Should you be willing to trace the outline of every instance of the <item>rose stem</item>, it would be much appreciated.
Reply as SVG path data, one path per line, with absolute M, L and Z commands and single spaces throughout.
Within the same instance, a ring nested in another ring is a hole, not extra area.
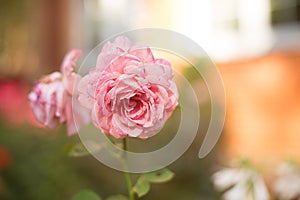
M 132 184 L 131 180 L 130 175 L 127 171 L 127 165 L 126 161 L 125 156 L 127 149 L 127 140 L 125 137 L 123 140 L 123 150 L 125 151 L 124 154 L 124 160 L 125 170 L 124 174 L 127 186 L 129 196 L 129 200 L 133 200 L 135 199 L 134 197 L 134 193 L 132 188 Z

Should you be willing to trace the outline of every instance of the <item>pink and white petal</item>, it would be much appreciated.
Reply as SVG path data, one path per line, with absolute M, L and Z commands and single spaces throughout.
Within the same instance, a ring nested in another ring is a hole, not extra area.
M 120 136 L 120 137 L 124 137 L 128 136 L 133 137 L 138 137 L 142 132 L 143 131 L 141 127 L 137 126 L 130 127 L 122 122 L 122 116 L 119 116 L 118 114 L 114 114 L 112 118 L 112 128 L 118 132 Z
M 55 115 L 60 118 L 62 123 L 64 120 L 62 118 L 64 118 L 65 117 L 63 112 L 65 104 L 66 99 L 66 95 L 65 91 L 63 87 L 57 87 L 56 94 L 56 99 L 55 101 L 57 102 Z
M 142 46 L 138 47 L 140 46 L 136 46 L 131 49 L 130 50 L 130 54 L 135 56 L 135 57 L 139 58 L 140 61 L 146 64 L 149 63 L 153 63 L 155 60 L 151 50 L 149 47 Z
M 54 128 L 58 123 L 58 119 L 59 118 L 55 117 L 55 108 L 52 106 L 49 107 L 51 108 L 47 110 L 46 115 L 46 119 L 44 123 L 44 125 L 50 128 Z
M 171 68 L 171 66 L 170 62 L 164 59 L 160 58 L 156 59 L 155 59 L 154 63 L 160 65 L 164 66 L 168 68 Z
M 64 77 L 63 82 L 63 84 L 67 92 L 71 95 L 73 95 L 75 87 L 75 84 L 79 82 L 81 78 L 81 76 L 73 72 L 68 75 L 70 76 Z
M 32 110 L 36 118 L 40 123 L 44 124 L 46 117 L 45 110 L 44 112 L 44 107 L 39 103 L 33 103 L 31 104 Z
M 70 136 L 76 134 L 83 125 L 87 125 L 90 121 L 90 112 L 86 109 L 80 106 L 78 101 L 74 100 L 72 101 L 74 102 L 68 102 L 66 106 L 66 113 L 67 119 L 66 123 L 67 129 L 67 135 Z
M 119 55 L 123 53 L 123 51 L 119 49 L 118 49 L 113 52 L 100 53 L 97 59 L 97 63 L 96 66 L 99 71 L 102 71 L 109 67 L 112 63 L 112 61 L 116 59 Z
M 89 92 L 89 90 L 93 90 L 95 91 L 95 89 L 91 89 L 93 86 L 90 82 L 92 76 L 88 74 L 89 75 L 84 76 L 79 82 L 78 86 L 77 87 L 78 99 L 81 105 L 87 108 L 88 109 L 92 109 L 95 101 L 95 97 L 92 95 L 94 92 Z
M 127 37 L 123 36 L 120 36 L 116 37 L 114 41 L 114 45 L 115 45 L 120 48 L 124 50 L 125 51 L 127 51 L 134 45 Z
M 73 116 L 72 109 L 72 107 L 71 102 L 68 102 L 65 106 L 66 123 L 67 131 L 67 135 L 70 136 L 75 134 L 76 132 L 77 134 L 77 130 Z
M 61 71 L 64 77 L 65 76 L 69 76 L 73 71 L 76 65 L 75 64 L 76 61 L 81 54 L 81 50 L 77 49 L 73 49 L 67 53 L 63 60 L 61 67 Z
M 117 58 L 127 52 L 130 47 L 132 46 L 132 42 L 127 38 L 123 36 L 119 36 L 121 37 L 117 37 L 113 43 L 108 42 L 104 45 L 102 50 L 100 54 L 98 55 L 96 67 L 101 71 L 102 71 L 111 66 L 112 62 L 120 58 Z
M 87 125 L 91 120 L 91 114 L 89 110 L 84 107 L 81 106 L 78 100 L 74 99 L 73 100 L 72 105 L 72 109 L 73 117 L 76 123 L 77 123 L 78 129 L 83 125 Z

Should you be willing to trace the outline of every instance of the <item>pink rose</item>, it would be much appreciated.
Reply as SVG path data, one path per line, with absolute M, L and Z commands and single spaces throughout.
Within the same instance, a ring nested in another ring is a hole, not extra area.
M 40 79 L 35 85 L 33 89 L 29 95 L 28 95 L 30 102 L 31 107 L 38 121 L 50 128 L 54 128 L 57 124 L 62 123 L 66 123 L 67 127 L 67 134 L 71 135 L 77 132 L 76 126 L 77 125 L 89 123 L 90 119 L 88 111 L 84 108 L 79 105 L 77 99 L 73 102 L 74 104 L 72 108 L 72 99 L 74 83 L 76 80 L 81 78 L 78 74 L 74 73 L 73 70 L 75 66 L 75 62 L 80 55 L 81 51 L 77 49 L 73 49 L 66 55 L 61 66 L 61 72 L 54 72 Z M 76 116 L 76 118 L 79 122 L 75 125 L 74 116 Z
M 172 80 L 173 72 L 169 62 L 163 59 L 155 59 L 150 48 L 146 47 L 136 46 L 127 37 L 117 37 L 113 43 L 106 43 L 98 57 L 97 66 L 91 70 L 87 75 L 83 77 L 79 83 L 79 102 L 84 106 L 92 111 L 92 119 L 95 126 L 101 129 L 104 133 L 112 135 L 116 138 L 135 137 L 145 139 L 155 134 L 160 131 L 166 121 L 172 114 L 178 103 L 178 94 L 176 85 Z

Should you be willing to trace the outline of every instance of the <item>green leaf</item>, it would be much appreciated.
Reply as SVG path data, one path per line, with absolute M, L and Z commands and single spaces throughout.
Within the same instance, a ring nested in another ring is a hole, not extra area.
M 174 177 L 174 173 L 171 171 L 165 168 L 158 170 L 153 172 L 142 174 L 137 181 L 137 182 L 133 188 L 133 192 L 135 192 L 138 196 L 139 198 L 147 194 L 150 190 L 150 182 L 153 183 L 162 183 L 170 180 Z
M 65 152 L 70 156 L 75 157 L 79 157 L 89 155 L 89 153 L 83 145 L 82 143 L 78 143 L 76 144 L 69 144 L 65 146 Z
M 84 190 L 82 190 L 72 197 L 72 200 L 101 200 L 101 197 L 100 197 L 94 192 L 90 190 L 86 189 Z
M 166 168 L 164 168 L 153 172 L 147 173 L 142 175 L 141 177 L 146 180 L 152 183 L 161 183 L 166 182 L 170 180 L 174 177 L 174 173 Z
M 137 194 L 139 198 L 145 195 L 149 192 L 150 188 L 150 183 L 141 176 L 138 180 L 134 187 L 133 186 L 133 191 Z
M 113 196 L 109 196 L 106 200 L 128 200 L 128 197 L 127 197 L 123 195 L 111 195 Z

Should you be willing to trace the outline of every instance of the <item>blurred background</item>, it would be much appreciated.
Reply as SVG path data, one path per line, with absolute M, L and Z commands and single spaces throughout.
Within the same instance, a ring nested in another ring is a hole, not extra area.
M 51 130 L 40 128 L 29 109 L 27 95 L 34 82 L 42 75 L 58 70 L 64 55 L 71 48 L 81 48 L 84 56 L 101 41 L 114 34 L 131 29 L 152 27 L 174 30 L 187 36 L 202 46 L 218 67 L 223 79 L 227 97 L 227 115 L 223 133 L 216 147 L 205 159 L 198 159 L 197 154 L 205 132 L 206 123 L 209 119 L 209 98 L 204 93 L 199 102 L 204 115 L 204 124 L 193 144 L 181 158 L 169 167 L 177 174 L 173 181 L 160 185 L 153 185 L 153 190 L 144 199 L 194 199 L 209 200 L 219 199 L 219 194 L 214 191 L 210 179 L 211 174 L 220 166 L 228 164 L 232 158 L 248 157 L 267 171 L 283 159 L 290 158 L 300 161 L 300 150 L 299 146 L 300 132 L 300 0 L 153 0 L 23 0 L 0 0 L 0 178 L 0 199 L 41 199 L 45 200 L 68 199 L 80 189 L 91 188 L 103 197 L 119 192 L 126 193 L 122 174 L 103 165 L 92 157 L 74 158 L 68 156 L 64 151 L 64 145 L 80 141 L 78 136 L 66 137 L 64 126 Z M 186 75 L 195 85 L 201 92 L 203 83 L 193 76 L 193 71 L 185 70 Z

